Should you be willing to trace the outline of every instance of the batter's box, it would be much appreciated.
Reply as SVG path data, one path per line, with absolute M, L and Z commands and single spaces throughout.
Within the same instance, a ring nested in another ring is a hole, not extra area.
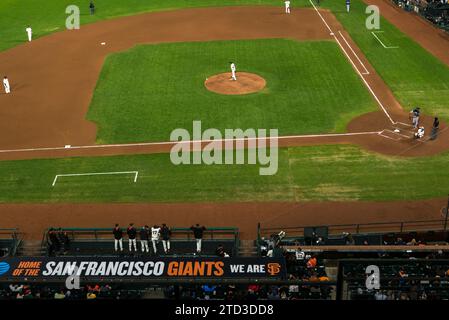
M 400 129 L 402 128 L 403 129 L 412 129 L 413 127 L 413 125 L 408 123 L 400 122 L 396 122 L 395 121 L 394 126 Z
M 379 131 L 379 135 L 387 139 L 393 140 L 395 141 L 399 141 L 407 139 L 410 139 L 414 136 L 409 136 L 404 134 L 398 133 L 391 130 L 386 129 L 380 132 Z

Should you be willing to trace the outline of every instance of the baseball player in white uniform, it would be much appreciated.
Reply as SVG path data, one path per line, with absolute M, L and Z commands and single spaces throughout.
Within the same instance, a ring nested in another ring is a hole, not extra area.
M 416 139 L 420 139 L 424 137 L 425 130 L 423 126 L 419 127 L 417 132 L 414 134 L 415 138 Z
M 232 77 L 231 75 L 231 80 L 235 81 L 237 80 L 236 75 L 236 66 L 234 62 L 231 62 L 230 69 L 231 67 L 231 71 Z
M 157 244 L 159 240 L 160 236 L 160 232 L 161 228 L 155 225 L 151 229 L 151 239 L 153 247 L 154 253 L 157 254 Z
M 26 30 L 28 38 L 28 41 L 31 42 L 32 40 L 32 29 L 31 27 L 27 27 Z
M 291 1 L 287 0 L 283 3 L 285 3 L 285 12 L 288 14 L 290 14 L 290 2 Z
M 6 75 L 5 77 L 4 75 L 3 84 L 6 94 L 8 94 L 12 91 L 10 91 L 10 86 L 9 81 Z

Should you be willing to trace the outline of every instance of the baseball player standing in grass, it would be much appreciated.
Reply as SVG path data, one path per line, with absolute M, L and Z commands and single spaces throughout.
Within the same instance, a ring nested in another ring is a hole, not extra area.
M 348 14 L 350 11 L 350 0 L 346 0 L 346 7 Z
M 6 75 L 5 77 L 4 75 L 3 84 L 6 94 L 8 94 L 12 91 L 10 91 L 10 86 L 9 81 Z
M 283 3 L 285 3 L 285 12 L 288 14 L 290 14 L 290 2 L 291 1 L 287 0 Z
M 231 80 L 235 81 L 237 80 L 236 75 L 236 66 L 234 62 L 231 62 L 230 69 L 231 67 Z
M 32 29 L 30 26 L 26 28 L 27 35 L 28 37 L 28 41 L 31 42 L 32 40 Z

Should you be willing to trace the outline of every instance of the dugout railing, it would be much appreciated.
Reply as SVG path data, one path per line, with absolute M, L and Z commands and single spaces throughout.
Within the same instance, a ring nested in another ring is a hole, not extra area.
M 438 219 L 434 220 L 422 220 L 408 221 L 386 222 L 363 223 L 357 224 L 346 224 L 322 225 L 319 227 L 326 227 L 329 235 L 338 235 L 347 232 L 355 235 L 359 234 L 400 233 L 426 231 L 448 231 L 447 221 L 444 219 Z M 259 223 L 257 227 L 258 239 L 269 236 L 282 230 L 286 232 L 288 237 L 304 237 L 304 229 L 317 227 L 317 225 L 309 225 L 292 227 L 288 226 L 264 227 Z
M 42 247 L 47 249 L 49 231 L 66 232 L 70 242 L 71 251 L 73 254 L 78 244 L 82 249 L 92 245 L 92 252 L 87 252 L 88 255 L 95 254 L 95 247 L 102 249 L 107 248 L 112 248 L 113 239 L 112 228 L 80 228 L 73 227 L 69 228 L 50 228 L 45 231 L 42 240 Z M 237 255 L 239 244 L 239 229 L 235 227 L 209 227 L 204 231 L 203 242 L 204 254 L 211 255 L 215 253 L 215 248 L 220 244 L 224 246 L 226 251 L 232 255 Z M 194 236 L 192 230 L 187 227 L 171 227 L 171 241 L 173 253 L 184 254 L 188 252 L 194 252 Z M 124 251 L 126 251 L 128 245 L 127 242 L 126 229 L 122 228 L 124 236 Z M 139 248 L 139 228 L 137 228 L 137 240 Z

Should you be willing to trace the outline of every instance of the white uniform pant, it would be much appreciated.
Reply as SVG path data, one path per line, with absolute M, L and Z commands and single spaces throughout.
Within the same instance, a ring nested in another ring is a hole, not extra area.
M 9 92 L 10 94 L 10 86 L 8 85 L 4 85 L 5 92 L 8 94 Z
M 129 251 L 132 251 L 132 247 L 134 246 L 134 251 L 137 251 L 137 244 L 136 239 L 129 239 Z
M 145 252 L 145 250 L 148 254 L 149 250 L 148 240 L 142 240 L 140 241 L 141 243 L 141 248 L 142 252 Z
M 350 5 L 347 4 L 346 7 L 348 14 L 350 11 Z
M 202 239 L 196 239 L 196 250 L 198 253 L 201 252 Z
M 157 246 L 158 240 L 152 240 L 153 250 L 156 255 L 157 253 Z
M 232 80 L 236 81 L 237 80 L 236 76 L 236 72 L 234 71 L 231 72 L 232 74 L 231 78 L 232 76 Z
M 285 8 L 285 12 L 289 14 L 290 14 L 290 6 L 286 6 Z
M 170 240 L 162 240 L 164 251 L 166 254 L 170 249 Z
M 28 41 L 31 42 L 32 40 L 32 33 L 27 33 L 28 35 Z
M 114 243 L 115 251 L 118 251 L 119 246 L 120 247 L 120 251 L 123 251 L 123 239 L 115 239 Z

